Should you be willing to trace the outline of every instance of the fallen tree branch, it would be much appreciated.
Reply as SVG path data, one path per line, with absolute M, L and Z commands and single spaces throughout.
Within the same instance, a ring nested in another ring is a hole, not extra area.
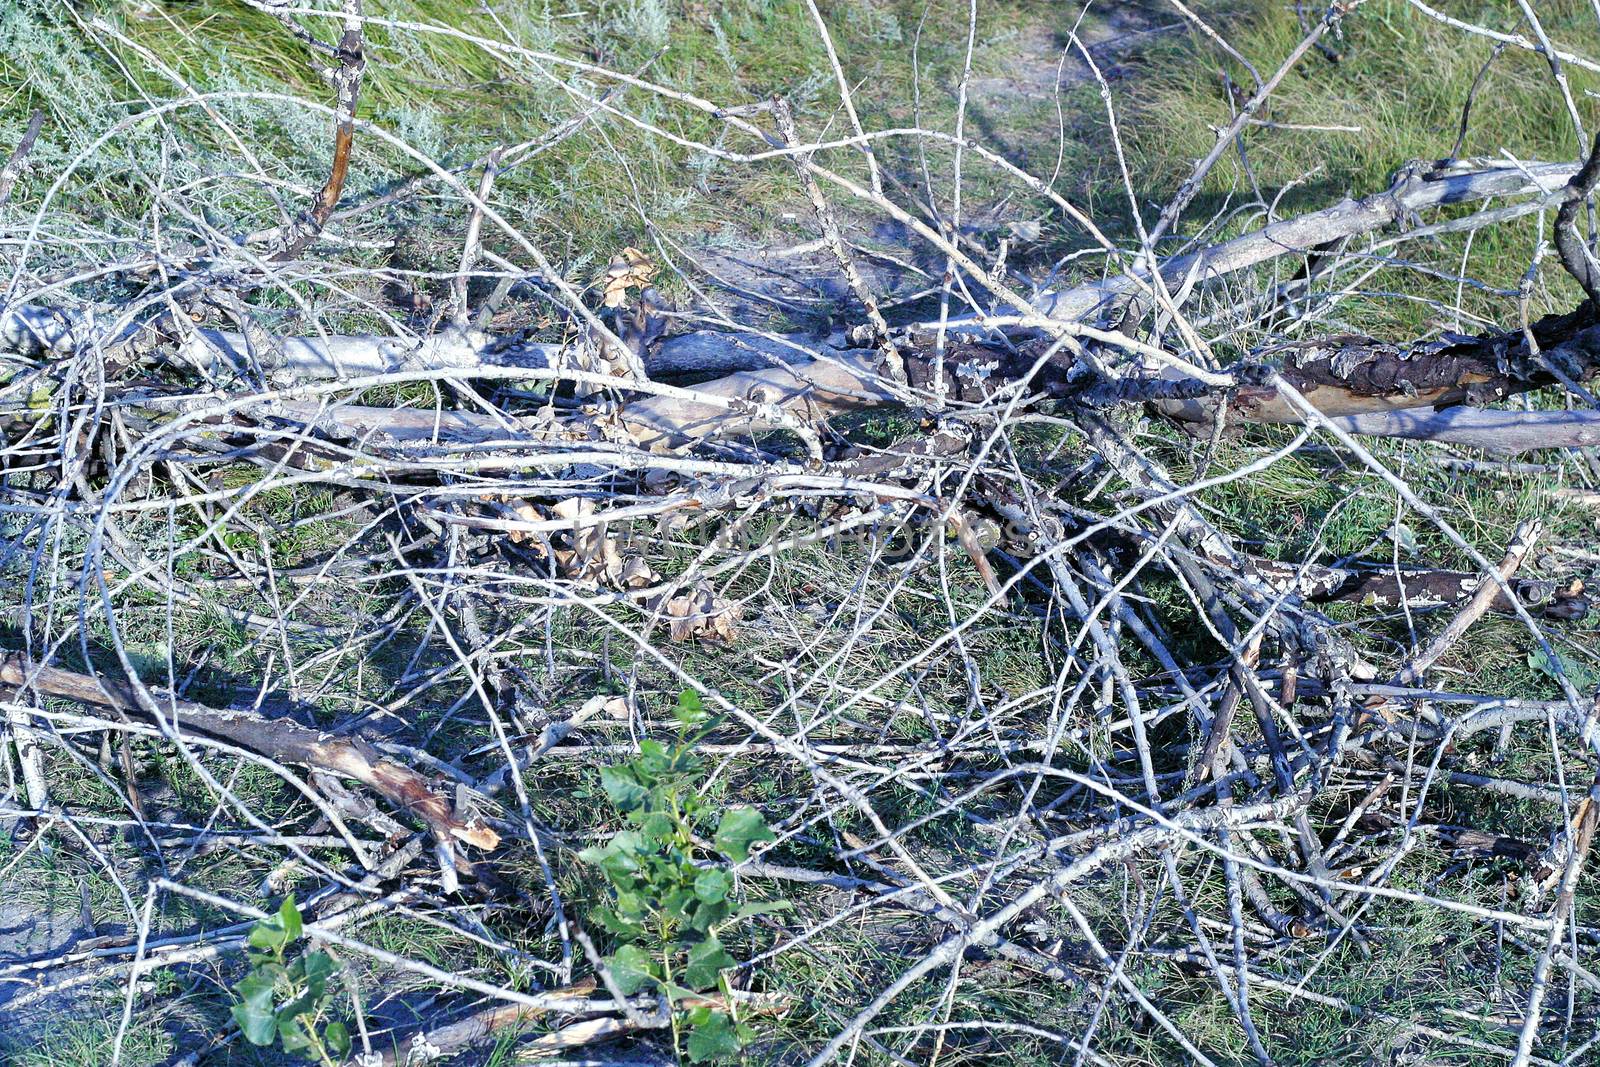
M 1566 195 L 1564 184 L 1580 169 L 1577 163 L 1515 165 L 1497 161 L 1462 161 L 1447 168 L 1423 172 L 1408 167 L 1390 188 L 1358 200 L 1349 198 L 1329 208 L 1270 224 L 1249 234 L 1162 262 L 1161 273 L 1174 292 L 1186 283 L 1202 283 L 1289 255 L 1311 252 L 1323 245 L 1383 229 L 1421 211 L 1493 197 L 1538 193 L 1542 200 L 1558 200 Z M 1033 301 L 1033 309 L 1058 320 L 1081 321 L 1104 309 L 1108 304 L 1141 291 L 1141 278 L 1125 273 L 1096 284 L 1042 294 Z
M 258 366 L 269 378 L 286 383 L 360 377 L 416 370 L 430 370 L 467 377 L 484 368 L 559 369 L 578 366 L 569 345 L 537 342 L 452 327 L 424 337 L 404 338 L 373 335 L 273 336 L 277 351 L 264 352 L 241 332 L 204 328 L 192 330 L 178 345 L 178 356 L 193 365 Z M 805 363 L 836 351 L 833 343 L 805 338 L 789 340 L 754 332 L 697 331 L 664 339 L 643 361 L 652 377 L 670 377 L 760 369 L 783 363 Z M 0 311 L 0 350 L 30 357 L 63 356 L 86 346 L 115 350 L 130 344 L 141 329 L 137 323 L 115 332 L 75 311 L 48 306 L 19 305 Z
M 1401 346 L 1362 337 L 1339 337 L 1307 342 L 1265 353 L 1283 360 L 1282 376 L 1349 432 L 1439 441 L 1507 451 L 1586 445 L 1600 440 L 1600 416 L 1594 413 L 1482 411 L 1458 405 L 1485 403 L 1559 382 L 1548 366 L 1579 382 L 1600 373 L 1600 323 L 1589 306 L 1569 314 L 1545 317 L 1533 325 L 1534 352 L 1521 332 L 1496 333 L 1454 342 Z M 671 339 L 645 365 L 653 375 L 724 368 L 732 345 L 742 363 L 758 365 L 684 392 L 662 390 L 625 406 L 621 419 L 637 442 L 648 447 L 679 446 L 726 432 L 747 433 L 819 423 L 841 412 L 901 402 L 902 392 L 879 370 L 876 352 L 821 346 L 826 358 L 799 360 L 780 338 L 700 332 Z M 490 343 L 483 335 L 460 331 L 437 334 L 416 346 L 372 337 L 285 340 L 279 367 L 292 380 L 430 371 L 463 374 L 491 365 L 567 374 L 563 346 L 527 344 L 488 355 Z M 971 346 L 948 360 L 946 392 L 957 399 L 984 401 L 1032 365 L 1026 354 Z M 0 344 L 49 350 L 75 344 L 72 320 L 45 309 L 23 307 L 0 318 Z M 1258 424 L 1299 423 L 1301 415 L 1270 385 L 1243 384 L 1227 395 L 1228 420 Z M 180 349 L 193 361 L 248 363 L 253 349 L 241 334 L 199 329 Z M 1209 424 L 1219 402 L 1197 382 L 1194 389 L 1149 399 L 1154 409 L 1185 424 Z M 930 391 L 937 360 L 922 345 L 902 351 L 911 385 Z M 504 427 L 461 412 L 449 420 L 463 435 L 503 434 Z M 1071 398 L 1074 391 L 1058 379 L 1048 382 L 1051 394 Z
M 522 1026 L 548 1014 L 548 1008 L 509 1003 L 490 1006 L 451 1023 L 419 1030 L 405 1037 L 391 1038 L 388 1042 L 376 1041 L 373 1056 L 367 1061 L 367 1067 L 408 1067 L 427 1063 L 453 1055 L 472 1046 L 491 1040 L 506 1030 Z M 577 1000 L 587 1000 L 596 992 L 596 981 L 589 977 L 565 989 L 546 991 L 545 998 L 569 996 Z
M 1440 633 L 1426 647 L 1411 658 L 1395 677 L 1392 685 L 1411 685 L 1420 682 L 1427 672 L 1503 594 L 1496 583 L 1482 581 L 1467 602 Z M 1531 520 L 1519 525 L 1497 570 L 1502 581 L 1508 582 L 1532 548 L 1543 528 L 1539 522 Z
M 1477 448 L 1500 453 L 1511 454 L 1549 448 L 1593 447 L 1600 444 L 1600 412 L 1553 410 L 1519 411 L 1460 406 L 1442 409 L 1405 409 L 1340 416 L 1331 420 L 1340 428 L 1357 435 L 1410 439 Z
M 164 721 L 146 711 L 143 704 L 127 686 L 104 676 L 97 677 L 29 663 L 21 653 L 0 649 L 0 684 L 117 712 L 144 721 L 151 721 L 170 737 L 193 732 L 217 738 L 276 761 L 300 765 L 356 780 L 427 825 L 441 842 L 463 842 L 485 850 L 496 847 L 499 835 L 475 818 L 463 819 L 434 782 L 384 754 L 363 739 L 336 737 L 285 719 L 269 719 L 250 711 L 215 708 L 171 697 L 162 697 Z
M 1571 313 L 1543 317 L 1529 328 L 1537 348 L 1532 350 L 1523 331 L 1494 332 L 1477 337 L 1406 345 L 1347 335 L 1307 341 L 1257 353 L 1264 361 L 1281 362 L 1283 379 L 1327 417 L 1366 416 L 1420 408 L 1488 404 L 1508 396 L 1560 383 L 1547 365 L 1559 367 L 1564 375 L 1579 382 L 1600 373 L 1600 321 L 1589 304 Z M 1227 397 L 1227 419 L 1260 424 L 1300 424 L 1301 412 L 1271 384 L 1246 384 Z M 1179 421 L 1210 424 L 1217 401 L 1209 399 L 1155 401 L 1154 408 Z M 1374 421 L 1365 424 L 1380 429 L 1405 428 L 1406 420 Z
M 497 455 L 507 466 L 517 466 L 516 454 L 501 455 L 508 446 L 535 446 L 549 452 L 539 461 L 548 466 L 595 460 L 595 446 L 560 442 L 538 425 L 505 424 L 489 415 L 474 412 L 281 402 L 250 416 L 268 423 L 287 421 L 339 440 L 358 441 L 369 450 L 382 441 L 429 447 L 450 441 L 485 450 L 485 470 Z M 1481 574 L 1435 568 L 1356 564 L 1336 567 L 1312 563 L 1288 563 L 1251 555 L 1242 558 L 1261 582 L 1311 603 L 1352 602 L 1384 611 L 1449 607 L 1477 594 L 1483 586 Z M 921 493 L 930 464 L 958 464 L 979 436 L 969 423 L 953 420 L 935 433 L 915 435 L 877 452 L 808 469 L 798 465 L 768 469 L 769 489 L 775 493 L 785 477 L 813 487 L 836 479 L 841 487 L 872 482 L 882 486 L 898 484 Z M 972 500 L 1011 534 L 996 545 L 1017 560 L 1031 558 L 1039 548 L 1076 536 L 1080 523 L 1070 509 L 1052 509 L 1051 518 L 1060 527 L 1044 533 L 1003 487 L 984 478 Z M 1582 583 L 1563 584 L 1546 579 L 1508 578 L 1507 584 L 1523 608 L 1552 619 L 1575 620 L 1585 617 L 1590 605 Z M 677 482 L 671 490 L 699 513 L 733 506 L 761 491 L 759 483 L 740 476 L 741 491 L 731 494 L 719 483 L 727 477 L 715 464 L 699 464 L 685 471 L 701 479 L 686 497 Z M 1132 528 L 1092 530 L 1089 542 L 1108 552 L 1142 554 L 1145 535 Z M 541 533 L 627 521 L 588 514 L 579 519 L 541 523 Z M 1497 587 L 1487 610 L 1514 615 L 1517 609 Z M 668 470 L 693 461 L 663 458 Z M 489 522 L 488 528 L 516 529 L 516 524 Z M 707 418 L 728 417 L 728 409 L 714 409 Z M 860 399 L 837 394 L 838 405 Z M 640 487 L 647 495 L 660 496 L 647 483 Z M 400 451 L 396 473 L 408 462 Z M 645 508 L 639 514 L 655 515 L 660 508 Z M 760 375 L 746 379 L 759 384 Z M 418 456 L 426 464 L 428 451 Z
M 549 1014 L 552 1008 L 502 1002 L 485 1007 L 451 1023 L 430 1027 L 384 1042 L 375 1041 L 374 1058 L 361 1062 L 366 1067 L 417 1067 L 459 1054 L 466 1049 L 505 1037 L 506 1031 L 515 1030 Z M 641 1027 L 666 1028 L 670 1022 L 656 998 L 641 994 L 630 1003 L 636 1019 L 603 1016 L 574 1022 L 516 1046 L 515 1062 L 534 1062 L 558 1052 L 639 1032 Z M 784 994 L 750 993 L 736 990 L 729 994 L 681 994 L 673 1005 L 678 1011 L 706 1007 L 726 1012 L 733 1005 L 742 1013 L 783 1015 L 792 1005 L 792 998 Z M 569 987 L 542 992 L 542 1000 L 588 1002 L 598 989 L 593 977 L 580 980 Z
M 1160 269 L 1171 286 L 1208 280 L 1356 235 L 1373 232 L 1419 211 L 1494 197 L 1539 194 L 1541 201 L 1565 196 L 1564 184 L 1579 168 L 1578 164 L 1541 162 L 1514 167 L 1494 160 L 1458 164 L 1449 171 L 1405 174 L 1392 188 L 1360 200 L 1347 200 L 1326 209 L 1268 225 L 1252 233 L 1165 261 Z M 284 350 L 282 366 L 268 369 L 280 377 L 296 380 L 352 376 L 424 366 L 467 374 L 473 367 L 516 365 L 560 366 L 561 345 L 523 343 L 515 338 L 449 331 L 431 337 L 412 339 L 351 335 L 279 338 Z M 709 331 L 666 340 L 660 352 L 646 358 L 646 368 L 654 375 L 748 370 L 771 366 L 775 358 L 799 365 L 817 352 L 817 342 L 804 335 L 723 334 Z M 102 336 L 89 328 L 80 314 L 60 308 L 22 305 L 0 310 L 0 349 L 27 355 L 66 352 L 85 345 L 113 345 L 122 338 Z M 1100 281 L 1039 295 L 1027 311 L 1061 321 L 1082 322 L 1143 291 L 1148 282 L 1135 274 L 1120 274 Z M 242 335 L 219 331 L 194 331 L 199 343 L 235 356 L 252 349 Z M 977 326 L 974 319 L 955 319 L 950 328 Z M 912 334 L 937 330 L 937 324 L 908 328 Z
M 1314 564 L 1294 564 L 1256 558 L 1254 567 L 1271 583 L 1295 591 L 1311 603 L 1343 602 L 1363 604 L 1382 610 L 1428 610 L 1452 605 L 1478 593 L 1485 583 L 1482 575 L 1469 572 L 1436 569 L 1379 567 L 1330 567 Z M 1567 587 L 1548 580 L 1507 578 L 1507 584 L 1524 608 L 1553 619 L 1582 619 L 1590 607 L 1581 582 Z M 1487 587 L 1496 589 L 1487 610 L 1514 615 L 1517 609 L 1492 582 Z

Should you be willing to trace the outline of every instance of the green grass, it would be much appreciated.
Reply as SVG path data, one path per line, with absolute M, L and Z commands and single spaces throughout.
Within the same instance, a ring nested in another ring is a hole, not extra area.
M 1336 64 L 1313 51 L 1283 80 L 1259 118 L 1281 126 L 1352 127 L 1360 132 L 1326 132 L 1259 127 L 1247 130 L 1238 150 L 1223 155 L 1188 214 L 1191 232 L 1218 210 L 1236 208 L 1255 186 L 1280 218 L 1386 188 L 1396 170 L 1410 162 L 1449 159 L 1456 142 L 1465 100 L 1493 50 L 1491 42 L 1442 26 L 1399 0 L 1373 0 L 1343 22 Z M 1134 115 L 1123 131 L 1145 189 L 1169 190 L 1188 175 L 1188 167 L 1214 145 L 1212 130 L 1228 124 L 1235 113 L 1223 75 L 1247 94 L 1254 89 L 1250 74 L 1238 64 L 1193 37 L 1167 43 L 1128 86 Z M 1452 325 L 1435 302 L 1455 304 L 1457 287 L 1404 270 L 1383 270 L 1367 284 L 1374 298 L 1349 302 L 1338 313 L 1351 327 L 1404 338 L 1441 325 L 1468 334 L 1476 329 L 1472 315 L 1503 325 L 1516 302 L 1507 298 L 1533 259 L 1535 223 L 1526 221 L 1477 233 L 1464 263 L 1462 239 L 1400 248 L 1399 254 L 1453 275 L 1460 270 L 1503 291 L 1497 295 L 1469 287 L 1461 294 L 1464 325 Z M 1512 47 L 1493 60 L 1479 88 L 1459 156 L 1552 160 L 1578 158 L 1581 146 L 1545 60 Z M 1217 25 L 1264 79 L 1272 74 L 1303 35 L 1292 4 L 1246 4 Z M 1589 5 L 1565 0 L 1540 6 L 1541 18 L 1551 37 L 1581 51 L 1595 30 Z M 1534 293 L 1533 312 L 1571 309 L 1577 292 L 1550 261 Z M 1580 114 L 1591 131 L 1598 112 L 1590 95 L 1600 84 L 1592 74 L 1570 66 L 1566 71 Z M 1514 7 L 1497 10 L 1479 6 L 1467 14 L 1494 30 L 1522 32 L 1526 29 Z M 1220 230 L 1220 235 L 1261 224 L 1259 214 L 1251 213 Z
M 47 1026 L 30 1040 L 31 1047 L 7 1048 L 0 1044 L 0 1051 L 11 1057 L 8 1062 L 18 1067 L 53 1067 L 60 1064 L 89 1064 L 101 1061 L 117 1035 L 120 1013 L 108 1005 L 104 1013 L 64 1019 Z M 174 1052 L 171 1038 L 162 1031 L 159 1020 L 149 1016 L 138 1019 L 129 1029 L 122 1044 L 124 1063 L 157 1064 Z
M 781 94 L 792 102 L 805 128 L 830 124 L 837 99 L 825 57 L 803 2 L 777 0 L 731 5 L 661 0 L 618 0 L 579 6 L 512 5 L 493 16 L 436 0 L 404 0 L 372 9 L 360 116 L 449 167 L 462 167 L 496 146 L 533 141 L 590 108 L 607 83 L 538 58 L 543 55 L 610 66 L 725 105 L 740 106 Z M 49 120 L 34 157 L 38 166 L 16 196 L 29 205 L 67 161 L 112 123 L 137 112 L 137 98 L 171 99 L 188 86 L 201 93 L 281 94 L 332 106 L 332 99 L 300 44 L 271 17 L 235 2 L 94 4 L 77 13 L 47 0 L 17 0 L 0 30 L 0 144 L 16 139 L 33 107 L 45 108 Z M 788 167 L 728 165 L 602 114 L 562 142 L 500 175 L 493 204 L 581 286 L 624 244 L 648 245 L 651 231 L 670 237 L 715 235 L 740 244 L 782 237 L 803 201 Z M 859 80 L 863 119 L 885 125 L 912 121 L 910 45 L 921 7 L 898 4 L 833 6 L 831 22 L 841 59 Z M 206 180 L 207 218 L 231 234 L 281 221 L 229 138 L 199 108 L 184 108 L 162 122 L 191 147 L 175 165 L 177 177 Z M 324 178 L 332 142 L 328 118 L 287 101 L 223 98 L 214 107 L 256 156 L 264 172 L 313 190 Z M 131 220 L 142 214 L 156 180 L 152 123 L 146 120 L 88 160 L 62 189 L 57 205 L 76 215 Z M 397 269 L 435 270 L 466 224 L 465 211 L 428 196 L 367 218 L 357 233 L 393 242 L 384 260 Z M 419 165 L 373 136 L 359 136 L 346 204 L 419 172 Z M 632 89 L 616 102 L 632 114 L 690 140 L 722 144 L 719 120 Z M 944 16 L 966 10 L 952 1 L 933 11 L 919 47 L 925 77 L 942 86 L 959 75 L 965 36 Z M 1004 72 L 1019 28 L 1005 10 L 985 11 L 974 66 L 979 75 Z M 942 93 L 929 93 L 923 120 L 949 126 L 953 103 Z M 489 246 L 516 256 L 515 244 L 491 232 Z M 313 20 L 312 28 L 334 40 L 333 25 Z M 1030 21 L 1049 9 L 1024 3 Z

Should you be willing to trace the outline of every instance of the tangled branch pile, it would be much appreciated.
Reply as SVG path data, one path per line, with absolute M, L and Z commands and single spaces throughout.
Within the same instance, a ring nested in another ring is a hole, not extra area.
M 1592 215 L 1600 142 L 1580 157 L 1395 159 L 1392 183 L 1290 212 L 1254 182 L 1245 137 L 1267 127 L 1281 86 L 1332 49 L 1362 4 L 1333 3 L 1273 70 L 1236 65 L 1232 117 L 1159 207 L 1150 211 L 1111 138 L 1128 195 L 1097 212 L 973 132 L 969 48 L 952 126 L 868 124 L 815 6 L 831 84 L 813 101 L 708 99 L 640 71 L 346 3 L 336 12 L 254 1 L 326 68 L 326 100 L 192 86 L 177 73 L 45 173 L 37 155 L 61 131 L 34 120 L 0 178 L 3 475 L 8 879 L 63 852 L 108 889 L 71 938 L 0 959 L 5 1013 L 68 1012 L 61 995 L 111 989 L 111 1061 L 165 996 L 176 1061 L 214 1063 L 253 1042 L 364 1064 L 420 1063 L 518 1034 L 524 1059 L 568 1054 L 904 1063 L 956 1058 L 1292 1062 L 1325 1054 L 1294 1018 L 1333 1019 L 1334 1043 L 1420 1062 L 1583 1062 L 1599 1038 L 1591 842 L 1600 812 L 1600 711 L 1585 641 L 1587 549 L 1563 532 L 1595 495 L 1600 322 Z M 510 218 L 497 189 L 542 152 L 615 128 L 784 184 L 812 238 L 735 277 L 726 258 L 639 217 L 639 238 L 604 265 L 570 263 Z M 441 36 L 560 87 L 572 110 L 540 139 L 442 159 L 361 113 L 375 34 Z M 266 105 L 333 133 L 320 188 L 256 160 L 242 107 Z M 1600 67 L 1529 32 L 1488 30 L 1414 3 L 1452 35 L 1544 63 L 1589 144 L 1568 80 Z M 95 221 L 66 207 L 126 144 L 144 215 Z M 1048 217 L 1058 245 L 968 224 L 977 175 Z M 397 256 L 394 231 L 418 205 L 449 222 L 454 243 L 420 264 Z M 1360 312 L 1439 281 L 1411 332 L 1362 333 Z M 1516 245 L 1521 268 L 1509 288 L 1466 276 L 1472 241 Z M 1122 128 L 1095 50 L 1069 34 L 1064 57 Z M 1515 685 L 1474 670 L 1484 632 L 1530 666 Z M 1502 522 L 1472 510 L 1511 474 L 1539 481 Z M 831 285 L 831 308 L 768 281 L 789 265 Z M 1202 16 L 1171 4 L 1177 30 L 1243 64 Z M 140 49 L 113 22 L 84 13 L 80 27 L 118 55 Z M 298 981 L 319 995 L 274 1017 L 273 990 Z M 919 291 L 890 292 L 884 264 L 914 265 Z M 1347 545 L 1350 516 L 1382 512 L 1375 536 Z M 1344 495 L 1317 515 L 1295 503 L 1336 482 Z M 1222 170 L 1245 175 L 1231 200 L 1209 194 Z M 877 223 L 904 236 L 904 252 L 868 243 Z M 321 947 L 291 964 L 297 936 Z

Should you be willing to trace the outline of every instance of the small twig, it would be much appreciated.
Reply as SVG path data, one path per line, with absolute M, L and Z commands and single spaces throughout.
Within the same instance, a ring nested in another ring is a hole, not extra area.
M 496 147 L 486 155 L 474 205 L 469 218 L 461 259 L 457 274 L 453 281 L 454 298 L 452 310 L 452 319 L 457 328 L 464 330 L 468 324 L 468 295 L 470 274 L 478 258 L 481 226 L 483 218 L 482 204 L 488 201 L 497 174 L 503 147 Z
M 1600 817 L 1600 774 L 1596 775 L 1588 792 L 1577 805 L 1568 828 L 1570 850 L 1561 874 L 1557 896 L 1552 909 L 1550 928 L 1545 945 L 1537 960 L 1519 1038 L 1515 1065 L 1529 1063 L 1538 1034 L 1543 1000 L 1547 989 L 1549 971 L 1576 903 L 1576 889 L 1588 857 Z M 1592 727 L 1600 707 L 1590 713 L 1588 726 Z
M 903 386 L 907 383 L 903 362 L 889 341 L 889 327 L 880 310 L 877 301 L 862 277 L 845 243 L 831 207 L 817 180 L 805 166 L 810 156 L 802 154 L 794 157 L 796 169 L 806 193 L 813 206 L 824 241 L 838 262 L 852 291 L 864 306 L 875 340 L 884 356 L 888 374 Z M 787 100 L 774 97 L 772 111 L 783 143 L 792 148 L 800 146 L 801 142 Z
M 27 128 L 3 168 L 0 168 L 0 207 L 8 202 L 15 183 L 20 176 L 26 159 L 33 147 L 42 129 L 45 116 L 42 109 L 37 109 L 32 112 Z
M 1489 72 L 1492 65 L 1506 47 L 1506 42 L 1499 42 L 1495 46 L 1475 77 L 1463 104 L 1458 134 L 1447 161 L 1452 162 L 1459 159 L 1469 128 L 1470 114 L 1478 93 Z

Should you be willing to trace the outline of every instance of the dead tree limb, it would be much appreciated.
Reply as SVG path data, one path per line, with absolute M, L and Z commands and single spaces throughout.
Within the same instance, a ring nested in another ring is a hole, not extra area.
M 1394 685 L 1410 685 L 1418 683 L 1428 671 L 1503 594 L 1496 583 L 1482 582 L 1467 602 L 1431 642 L 1408 661 L 1394 679 Z M 1542 530 L 1542 525 L 1536 521 L 1526 521 L 1518 527 L 1498 568 L 1501 580 L 1508 581 L 1531 550 Z
M 1359 435 L 1398 438 L 1464 446 L 1508 454 L 1551 448 L 1595 447 L 1600 444 L 1600 412 L 1581 410 L 1545 410 L 1523 411 L 1459 406 L 1441 409 L 1419 408 L 1374 412 L 1336 417 L 1334 423 L 1348 432 Z
M 1580 170 L 1572 177 L 1563 191 L 1565 195 L 1557 214 L 1554 229 L 1554 239 L 1560 260 L 1564 268 L 1583 289 L 1592 302 L 1600 302 L 1600 266 L 1596 265 L 1593 254 L 1576 230 L 1578 215 L 1600 179 L 1600 133 L 1597 133 L 1590 155 Z
M 1426 174 L 1407 173 L 1389 189 L 1361 200 L 1347 200 L 1324 210 L 1270 224 L 1249 234 L 1163 262 L 1161 269 L 1170 287 L 1214 279 L 1285 256 L 1305 253 L 1329 242 L 1376 231 L 1420 211 L 1490 198 L 1534 194 L 1542 201 L 1558 201 L 1579 164 L 1537 163 L 1521 166 L 1481 160 Z M 280 338 L 286 355 L 281 376 L 299 380 L 388 372 L 406 366 L 432 365 L 464 374 L 476 366 L 513 364 L 530 357 L 545 365 L 561 346 L 522 344 L 516 339 L 465 332 L 410 339 L 349 335 Z M 645 363 L 654 375 L 748 370 L 771 366 L 775 361 L 797 365 L 817 353 L 816 339 L 801 335 L 747 335 L 704 332 L 669 340 Z M 19 305 L 0 310 L 0 349 L 31 355 L 66 352 L 85 345 L 111 345 L 119 340 L 93 332 L 78 314 L 65 309 Z M 1144 291 L 1149 281 L 1133 274 L 1118 274 L 1107 279 L 1039 295 L 1025 311 L 1062 321 L 1083 322 Z M 207 346 L 241 353 L 251 348 L 242 336 L 220 331 L 196 331 Z M 949 328 L 972 330 L 976 321 L 956 318 Z M 908 327 L 911 333 L 935 331 L 938 324 Z
M 1379 231 L 1419 212 L 1491 197 L 1536 194 L 1545 202 L 1565 198 L 1564 184 L 1579 168 L 1578 164 L 1535 164 L 1526 170 L 1512 165 L 1472 161 L 1430 171 L 1405 170 L 1390 188 L 1358 200 L 1347 199 L 1329 208 L 1273 223 L 1249 234 L 1162 262 L 1161 272 L 1174 291 L 1188 282 L 1202 283 L 1285 256 L 1310 252 L 1328 243 Z M 1034 309 L 1055 319 L 1081 322 L 1118 300 L 1141 292 L 1141 279 L 1124 273 L 1103 282 L 1040 295 L 1034 302 Z
M 9 687 L 115 711 L 176 733 L 193 732 L 219 739 L 279 762 L 292 763 L 356 780 L 427 825 L 441 841 L 464 842 L 485 850 L 498 845 L 498 835 L 479 820 L 462 818 L 444 793 L 430 780 L 386 755 L 362 739 L 336 737 L 285 719 L 269 719 L 250 711 L 213 708 L 193 702 L 164 696 L 161 701 L 167 721 L 156 721 L 129 687 L 105 676 L 97 677 L 30 663 L 19 653 L 0 649 L 0 682 Z
M 1536 350 L 1521 331 L 1496 332 L 1476 337 L 1407 345 L 1390 343 L 1363 336 L 1343 335 L 1286 345 L 1257 353 L 1263 361 L 1280 364 L 1282 377 L 1327 417 L 1380 416 L 1413 409 L 1483 405 L 1561 381 L 1547 366 L 1557 366 L 1568 379 L 1581 382 L 1600 372 L 1600 318 L 1587 303 L 1572 313 L 1542 317 L 1530 327 Z M 1228 419 L 1260 424 L 1301 423 L 1301 413 L 1270 384 L 1244 384 L 1227 397 Z M 1209 423 L 1216 408 L 1214 398 L 1160 401 L 1152 405 L 1163 414 L 1183 422 Z M 1412 436 L 1405 419 L 1373 420 L 1364 425 L 1377 429 L 1396 429 L 1395 436 Z M 1579 421 L 1568 424 L 1568 433 L 1580 434 Z
M 1482 574 L 1440 569 L 1380 567 L 1332 567 L 1315 564 L 1291 564 L 1257 558 L 1255 565 L 1267 580 L 1283 589 L 1291 589 L 1311 603 L 1341 602 L 1363 604 L 1385 611 L 1396 611 L 1407 605 L 1413 610 L 1429 610 L 1456 604 L 1478 593 L 1484 582 Z M 1580 619 L 1588 612 L 1589 602 L 1581 583 L 1565 586 L 1549 580 L 1509 578 L 1507 584 L 1525 609 L 1552 619 Z M 1515 607 L 1498 588 L 1487 609 L 1513 615 Z

